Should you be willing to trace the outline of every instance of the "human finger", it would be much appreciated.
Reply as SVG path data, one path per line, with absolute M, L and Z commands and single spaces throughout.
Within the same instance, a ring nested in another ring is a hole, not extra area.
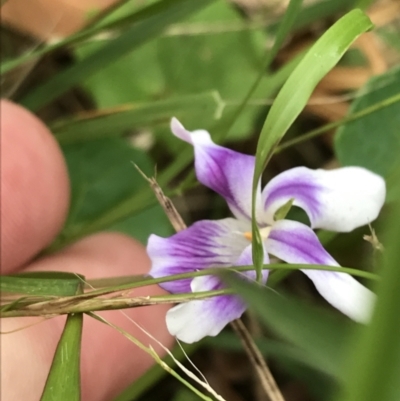
M 10 273 L 18 269 L 52 241 L 61 228 L 66 217 L 69 203 L 69 185 L 66 165 L 61 151 L 56 141 L 48 129 L 38 118 L 22 107 L 2 99 L 0 107 L 1 116 L 0 122 L 2 153 L 1 174 L 1 265 L 3 274 Z
M 126 386 L 145 372 L 153 363 L 151 358 L 114 329 L 85 315 L 83 330 L 81 366 L 82 374 L 82 399 L 86 401 L 105 401 L 111 399 Z M 27 401 L 39 399 L 49 370 L 54 352 L 66 318 L 58 317 L 44 322 L 29 328 L 4 336 L 2 347 L 2 364 L 8 368 L 2 371 L 2 398 L 12 401 L 23 399 Z M 37 261 L 30 266 L 27 271 L 38 271 L 51 270 L 75 272 L 83 274 L 88 278 L 95 278 L 148 273 L 149 260 L 142 245 L 132 239 L 121 234 L 111 233 L 102 233 L 87 238 L 58 253 Z M 123 328 L 145 345 L 152 344 L 156 351 L 162 354 L 161 348 L 128 319 L 131 319 L 157 338 L 161 343 L 168 347 L 172 345 L 172 339 L 168 333 L 165 324 L 166 304 L 120 311 L 104 312 L 100 314 L 114 324 Z M 29 324 L 34 318 L 6 319 L 1 330 L 8 331 Z M 162 290 L 155 286 L 134 289 L 133 296 L 143 296 L 161 294 Z

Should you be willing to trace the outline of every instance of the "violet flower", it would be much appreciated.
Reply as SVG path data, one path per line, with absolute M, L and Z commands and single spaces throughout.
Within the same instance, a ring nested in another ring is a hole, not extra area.
M 256 215 L 263 241 L 265 258 L 264 263 L 269 264 L 269 254 L 288 263 L 340 266 L 325 250 L 312 229 L 319 228 L 340 232 L 347 232 L 371 222 L 377 217 L 385 199 L 385 182 L 381 177 L 361 167 L 346 167 L 328 171 L 297 167 L 281 173 L 269 182 L 261 193 L 260 187 L 256 199 Z M 235 218 L 228 218 L 216 221 L 206 220 L 197 222 L 188 228 L 168 238 L 162 238 L 152 234 L 149 239 L 147 250 L 152 262 L 150 276 L 159 277 L 201 270 L 205 268 L 252 265 L 251 236 L 251 197 L 255 158 L 214 144 L 208 132 L 203 130 L 188 132 L 176 118 L 171 120 L 171 130 L 175 136 L 193 145 L 195 154 L 195 169 L 198 180 L 224 197 Z M 237 295 L 223 295 L 204 300 L 195 300 L 175 306 L 168 311 L 166 321 L 170 333 L 186 343 L 193 343 L 207 336 L 215 336 L 231 321 L 240 317 L 247 307 Z M 302 270 L 312 281 L 320 294 L 332 305 L 355 321 L 364 322 L 368 320 L 374 299 L 373 293 L 348 274 L 330 271 Z M 160 284 L 163 288 L 172 293 L 181 293 L 216 290 L 225 287 L 219 278 L 214 276 L 203 276 L 190 279 L 184 279 Z M 284 219 L 274 221 L 275 212 L 291 201 L 306 212 L 311 223 L 311 228 L 301 223 Z M 255 279 L 255 271 L 243 273 L 251 279 Z M 263 278 L 265 283 L 269 272 L 264 271 Z

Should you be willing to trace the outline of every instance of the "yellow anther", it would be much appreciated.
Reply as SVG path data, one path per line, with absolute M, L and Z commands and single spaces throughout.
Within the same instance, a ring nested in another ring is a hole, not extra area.
M 263 240 L 267 239 L 271 231 L 272 226 L 268 226 L 260 229 L 260 233 Z M 252 232 L 244 232 L 243 235 L 247 240 L 252 241 Z
M 250 232 L 246 232 L 243 234 L 244 236 L 247 240 L 252 241 L 252 233 Z

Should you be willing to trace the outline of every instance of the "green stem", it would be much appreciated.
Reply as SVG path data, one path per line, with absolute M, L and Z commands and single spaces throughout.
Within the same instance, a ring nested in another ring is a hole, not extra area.
M 382 109 L 390 106 L 400 101 L 400 93 L 380 102 L 348 116 L 338 121 L 332 122 L 311 131 L 297 138 L 292 139 L 287 141 L 280 145 L 276 146 L 274 153 L 276 154 L 288 148 L 303 142 L 307 141 L 324 133 L 330 130 L 349 123 L 353 121 L 357 120 L 367 115 L 378 111 Z

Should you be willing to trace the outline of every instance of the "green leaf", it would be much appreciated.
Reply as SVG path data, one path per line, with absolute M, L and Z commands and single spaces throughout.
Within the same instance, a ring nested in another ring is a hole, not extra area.
M 329 399 L 328 395 L 332 392 L 335 382 L 335 378 L 326 374 L 326 372 L 321 372 L 319 363 L 309 356 L 308 353 L 286 342 L 276 340 L 268 336 L 256 335 L 254 340 L 260 352 L 269 360 L 279 364 L 279 370 L 290 376 L 292 381 L 300 381 L 305 385 L 315 400 L 322 400 Z M 213 347 L 218 352 L 223 351 L 233 353 L 243 352 L 243 345 L 240 339 L 233 333 L 225 330 L 215 337 L 207 337 L 201 343 Z
M 261 353 L 267 358 L 273 358 L 279 360 L 279 362 L 294 363 L 303 367 L 306 366 L 310 367 L 316 370 L 320 370 L 319 362 L 317 361 L 305 351 L 293 345 L 267 337 L 262 336 L 258 336 L 253 339 Z M 239 338 L 233 333 L 227 331 L 223 331 L 216 337 L 208 337 L 203 340 L 206 344 L 216 348 L 232 352 L 237 352 L 243 350 L 243 346 Z
M 275 213 L 274 216 L 274 221 L 282 220 L 283 219 L 287 216 L 291 209 L 293 205 L 293 203 L 295 199 L 293 198 L 291 198 L 291 199 L 279 208 L 278 209 Z
M 152 102 L 156 99 L 178 98 L 213 90 L 218 92 L 224 101 L 224 105 L 218 114 L 232 115 L 237 108 L 237 103 L 246 94 L 256 75 L 262 69 L 265 50 L 266 35 L 264 31 L 251 29 L 245 25 L 245 21 L 228 2 L 218 1 L 192 17 L 185 20 L 184 24 L 172 27 L 177 30 L 177 34 L 164 35 L 150 42 L 104 69 L 96 75 L 85 80 L 84 86 L 91 94 L 100 108 L 117 106 L 124 103 L 141 102 Z M 233 137 L 237 138 L 248 134 L 255 119 L 266 106 L 257 104 L 246 109 L 245 113 L 235 125 Z M 188 126 L 210 129 L 215 125 L 215 115 L 203 114 L 199 109 L 199 113 L 192 113 L 182 122 Z M 276 87 L 271 81 L 276 78 L 265 73 L 259 88 L 254 95 L 262 99 Z M 77 49 L 78 57 L 85 58 L 107 45 L 103 42 L 86 43 Z M 206 26 L 210 31 L 190 33 L 191 26 L 195 28 Z M 237 31 L 230 28 L 236 24 L 243 24 L 243 29 Z M 160 136 L 161 142 L 167 142 L 171 135 Z M 173 151 L 178 147 L 174 145 L 169 148 Z M 211 130 L 217 134 L 220 129 Z
M 351 327 L 350 323 L 336 317 L 317 307 L 303 303 L 299 300 L 281 294 L 277 294 L 266 287 L 240 279 L 232 275 L 222 276 L 233 289 L 237 291 L 268 328 L 305 352 L 314 365 L 319 367 L 321 371 L 338 378 L 343 377 L 343 359 L 348 351 L 348 338 Z
M 40 401 L 78 401 L 81 399 L 80 388 L 80 359 L 81 341 L 83 318 L 83 314 L 78 314 L 68 315 L 63 332 L 59 341 Z M 84 291 L 82 285 L 75 294 L 80 294 Z M 70 293 L 69 295 L 75 295 Z
M 171 400 L 172 401 L 198 401 L 199 399 L 199 397 L 197 395 L 185 388 L 180 388 Z
M 255 171 L 253 181 L 252 223 L 253 245 L 253 259 L 259 278 L 263 259 L 263 250 L 262 243 L 256 222 L 255 210 L 256 192 L 259 180 L 263 171 L 279 142 L 297 117 L 303 109 L 316 86 L 320 81 L 337 63 L 349 47 L 362 33 L 371 29 L 373 25 L 367 16 L 360 10 L 353 10 L 344 16 L 322 35 L 307 53 L 282 87 L 269 112 L 261 132 L 257 145 Z
M 80 144 L 67 145 L 63 147 L 70 175 L 72 193 L 70 211 L 65 227 L 48 251 L 53 251 L 84 235 L 97 231 L 96 224 L 102 216 L 133 197 L 144 189 L 148 189 L 148 184 L 134 167 L 133 163 L 137 164 L 147 175 L 153 174 L 154 168 L 152 163 L 148 156 L 141 151 L 129 146 L 127 142 L 119 138 L 95 140 Z M 161 207 L 154 207 L 146 211 L 149 206 L 148 201 L 133 213 L 129 213 L 118 219 L 111 220 L 108 224 L 101 227 L 102 229 L 111 228 L 120 221 L 122 225 L 113 227 L 129 234 L 138 233 L 138 224 L 147 218 L 146 223 L 140 225 L 140 237 L 143 241 L 152 232 L 163 234 L 168 234 L 170 225 L 166 217 L 161 212 Z M 122 217 L 132 217 L 128 220 L 122 223 Z M 93 230 L 87 227 L 94 226 Z M 143 212 L 143 216 L 138 215 Z
M 385 265 L 382 271 L 382 279 L 377 287 L 377 300 L 374 313 L 371 322 L 368 327 L 363 330 L 355 345 L 355 350 L 349 363 L 347 374 L 347 387 L 345 393 L 337 400 L 352 401 L 398 401 L 400 397 L 400 384 L 399 380 L 400 374 L 400 294 L 398 287 L 400 280 L 400 271 L 399 267 L 400 253 L 398 242 L 400 235 L 400 205 L 398 203 L 391 219 L 386 244 Z
M 340 163 L 345 166 L 350 165 L 361 166 L 373 171 L 387 179 L 388 192 L 387 200 L 400 199 L 400 185 L 395 173 L 399 164 L 400 144 L 400 101 L 345 125 L 338 129 L 335 139 L 335 150 Z M 400 68 L 397 67 L 379 76 L 371 78 L 368 82 L 359 92 L 349 111 L 349 115 L 361 112 L 369 107 L 389 100 L 394 97 L 400 98 Z
M 72 273 L 54 272 L 31 272 L 27 273 L 22 273 L 14 275 L 2 276 L 0 283 L 0 288 L 2 293 L 14 293 L 30 295 L 43 295 L 66 296 L 77 293 L 76 292 L 83 280 L 78 276 Z
M 212 0 L 205 0 L 201 1 L 193 0 L 164 0 L 148 7 L 157 9 L 158 13 L 143 13 L 144 18 L 136 23 L 117 38 L 113 40 L 89 57 L 84 59 L 59 73 L 45 83 L 29 93 L 21 102 L 26 107 L 33 110 L 37 110 L 78 83 L 94 74 L 106 66 L 111 64 L 121 57 L 127 54 L 142 45 L 147 41 L 157 36 L 169 25 L 197 11 L 211 3 Z
M 157 204 L 154 206 L 145 208 L 144 210 L 118 223 L 111 225 L 110 229 L 124 233 L 135 238 L 144 244 L 146 244 L 150 235 L 155 233 L 160 236 L 167 237 L 173 234 L 173 230 L 167 218 L 163 209 Z

